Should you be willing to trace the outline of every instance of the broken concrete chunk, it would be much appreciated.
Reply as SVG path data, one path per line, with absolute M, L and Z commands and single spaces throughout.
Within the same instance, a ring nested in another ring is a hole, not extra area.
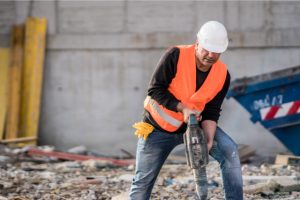
M 113 179 L 111 180 L 116 182 L 120 181 L 131 182 L 133 178 L 133 174 L 124 174 L 120 176 Z
M 116 196 L 112 197 L 112 200 L 124 200 L 129 198 L 129 196 L 128 192 L 124 192 Z
M 82 155 L 86 155 L 87 153 L 87 148 L 83 145 L 79 145 L 81 146 L 78 146 L 71 148 L 68 150 L 66 151 L 69 153 L 78 154 Z
M 0 163 L 7 163 L 12 161 L 12 159 L 10 157 L 6 156 L 4 156 L 0 155 Z
M 246 186 L 244 189 L 244 192 L 250 194 L 256 194 L 268 191 L 275 191 L 277 188 L 277 191 L 280 187 L 280 185 L 276 182 L 273 180 L 271 180 L 265 183 L 260 183 L 253 185 Z

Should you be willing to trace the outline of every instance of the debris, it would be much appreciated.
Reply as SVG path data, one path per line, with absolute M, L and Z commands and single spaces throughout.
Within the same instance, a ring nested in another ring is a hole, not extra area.
M 249 185 L 244 188 L 244 192 L 250 194 L 258 194 L 264 192 L 275 191 L 276 189 L 278 190 L 280 186 L 278 183 L 273 180 L 269 180 L 268 182 L 264 183 L 260 183 L 253 185 Z
M 128 199 L 129 195 L 128 192 L 124 192 L 116 196 L 112 197 L 112 200 L 121 200 Z
M 15 161 L 1 166 L 0 171 L 1 176 L 0 185 L 0 200 L 12 200 L 51 199 L 55 200 L 62 199 L 72 199 L 76 200 L 89 199 L 109 200 L 128 199 L 130 186 L 134 173 L 134 164 L 121 166 L 113 164 L 110 160 L 87 160 L 83 161 L 71 160 L 66 161 L 58 160 L 55 162 L 36 162 L 35 159 L 40 159 L 41 154 L 35 154 L 29 158 L 27 154 L 20 153 L 21 150 L 0 148 L 0 155 L 6 156 Z M 298 200 L 300 195 L 300 166 L 294 165 L 274 165 L 265 163 L 265 164 L 258 166 L 247 164 L 242 165 L 242 169 L 244 180 L 245 200 L 283 199 L 284 200 Z M 190 200 L 197 199 L 192 173 L 185 163 L 183 164 L 165 164 L 162 168 L 151 195 L 151 199 L 185 199 Z M 215 161 L 211 160 L 207 166 L 208 188 L 208 193 L 209 199 L 215 200 L 224 199 L 223 184 L 221 180 L 220 165 Z M 47 158 L 57 154 L 51 151 L 46 154 Z M 77 156 L 83 156 L 81 155 L 71 154 Z
M 0 165 L 2 163 L 6 163 L 11 161 L 11 158 L 7 156 L 4 156 L 0 155 Z
M 89 160 L 84 161 L 83 160 L 82 165 L 87 167 L 90 168 L 100 169 L 102 168 L 109 167 L 111 168 L 115 166 L 109 161 L 105 160 L 97 160 L 91 159 Z
M 300 156 L 284 155 L 277 155 L 276 158 L 275 162 L 276 164 L 291 165 L 300 165 Z
M 39 146 L 38 149 L 41 150 L 48 152 L 51 152 L 55 150 L 55 147 L 53 146 L 45 145 L 43 146 Z M 27 150 L 27 151 L 30 150 L 30 146 Z
M 13 143 L 28 142 L 35 141 L 38 139 L 35 137 L 19 137 L 21 138 L 16 138 L 10 139 L 0 140 L 0 143 L 6 144 L 9 143 Z
M 255 181 L 268 181 L 272 180 L 277 182 L 280 181 L 289 181 L 289 182 L 297 180 L 297 177 L 295 176 L 243 176 L 243 180 L 246 181 L 250 181 L 248 180 Z
M 120 181 L 131 182 L 133 178 L 133 174 L 124 174 L 116 178 L 116 181 Z
M 101 160 L 106 161 L 114 165 L 123 166 L 127 166 L 134 163 L 134 160 L 120 160 L 108 158 L 91 156 L 87 156 L 74 154 L 61 152 L 54 151 L 52 152 L 48 152 L 41 150 L 33 148 L 32 148 L 27 151 L 28 155 L 36 155 L 43 156 L 54 157 L 66 160 L 87 161 L 85 160 Z
M 79 146 L 77 146 L 72 148 L 67 151 L 69 153 L 78 154 L 82 155 L 86 155 L 87 151 L 87 148 L 85 146 L 81 145 Z

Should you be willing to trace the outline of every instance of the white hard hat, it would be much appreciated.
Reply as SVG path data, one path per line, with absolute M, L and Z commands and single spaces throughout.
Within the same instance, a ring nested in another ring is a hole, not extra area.
M 222 53 L 227 49 L 228 43 L 228 38 L 226 29 L 222 23 L 215 21 L 208 21 L 201 27 L 197 35 L 197 39 L 201 47 L 202 47 L 208 51 L 218 53 Z

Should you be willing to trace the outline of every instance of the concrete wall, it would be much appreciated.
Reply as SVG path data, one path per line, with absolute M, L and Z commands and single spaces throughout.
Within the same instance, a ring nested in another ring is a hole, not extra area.
M 217 20 L 225 24 L 229 31 L 230 43 L 229 49 L 221 58 L 227 63 L 233 79 L 240 77 L 254 75 L 294 66 L 300 64 L 300 2 L 260 1 L 261 2 L 233 1 L 208 2 L 202 1 L 137 1 L 125 0 L 123 1 L 69 1 L 23 2 L 0 2 L 0 31 L 1 45 L 7 45 L 7 37 L 11 24 L 22 22 L 28 14 L 35 16 L 44 16 L 48 18 L 48 31 L 47 50 L 40 130 L 40 143 L 54 145 L 63 149 L 82 144 L 92 149 L 107 153 L 117 154 L 121 147 L 134 153 L 136 140 L 133 134 L 134 130 L 130 127 L 133 123 L 140 120 L 142 111 L 142 103 L 145 95 L 148 82 L 155 66 L 164 50 L 171 45 L 192 43 L 200 26 L 208 20 Z M 239 143 L 248 144 L 257 149 L 258 154 L 273 155 L 286 149 L 272 135 L 258 124 L 252 124 L 249 119 L 249 115 L 235 100 L 231 99 L 224 102 L 220 125 Z

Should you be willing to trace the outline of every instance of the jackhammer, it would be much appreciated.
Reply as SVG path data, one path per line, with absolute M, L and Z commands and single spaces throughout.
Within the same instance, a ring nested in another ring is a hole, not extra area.
M 208 164 L 209 160 L 207 144 L 207 140 L 206 136 L 200 127 L 197 120 L 196 121 L 196 117 L 193 113 L 189 118 L 187 129 L 184 135 L 184 140 L 186 152 L 187 163 L 189 167 L 193 170 L 194 178 L 196 185 L 196 190 L 200 200 L 206 200 L 207 198 L 207 184 L 206 165 Z

